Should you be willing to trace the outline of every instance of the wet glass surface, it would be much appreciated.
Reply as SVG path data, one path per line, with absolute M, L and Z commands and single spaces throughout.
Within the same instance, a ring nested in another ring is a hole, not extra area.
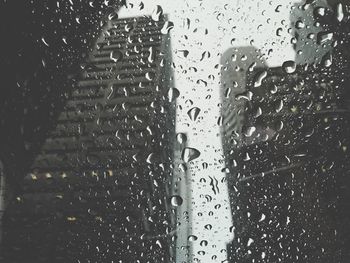
M 0 262 L 12 263 L 51 262 L 69 263 L 100 262 L 169 262 L 179 263 L 202 262 L 254 262 L 347 263 L 350 257 L 349 156 L 350 117 L 349 112 L 350 4 L 345 0 L 261 1 L 252 0 L 212 1 L 125 0 L 13 1 L 5 0 L 0 3 L 1 52 L 0 141 Z

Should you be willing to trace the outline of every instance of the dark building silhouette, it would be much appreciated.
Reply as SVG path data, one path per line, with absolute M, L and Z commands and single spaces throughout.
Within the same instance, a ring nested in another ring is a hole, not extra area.
M 83 27 L 86 37 L 79 33 L 79 26 L 68 33 L 78 42 L 67 50 L 54 44 L 55 38 L 31 36 L 28 41 L 35 48 L 38 44 L 34 41 L 40 39 L 48 47 L 53 46 L 46 55 L 54 55 L 40 61 L 44 68 L 49 64 L 48 69 L 39 69 L 35 80 L 29 79 L 24 85 L 28 86 L 28 99 L 24 98 L 25 105 L 16 104 L 15 112 L 10 110 L 12 100 L 25 97 L 20 91 L 10 95 L 3 110 L 4 115 L 11 114 L 6 120 L 17 130 L 13 135 L 16 140 L 6 144 L 6 140 L 11 134 L 4 123 L 1 131 L 8 136 L 2 138 L 6 147 L 2 152 L 6 167 L 5 174 L 10 182 L 8 187 L 13 196 L 7 205 L 3 221 L 3 262 L 168 262 L 173 255 L 170 246 L 172 228 L 169 204 L 169 189 L 173 148 L 170 139 L 174 136 L 174 104 L 168 101 L 167 94 L 172 79 L 169 67 L 171 60 L 169 37 L 163 15 L 158 22 L 148 17 L 131 18 L 118 20 L 115 10 L 109 11 L 95 7 L 95 15 L 87 16 L 92 20 L 102 21 L 97 28 L 89 29 Z M 26 143 L 22 141 L 24 136 L 17 131 L 23 124 L 28 131 L 35 131 L 39 134 L 25 134 L 35 145 L 36 151 L 29 147 L 24 151 Z M 84 20 L 85 8 L 90 9 L 82 3 L 66 9 L 66 11 L 78 9 L 80 16 L 72 19 Z M 21 115 L 20 111 L 33 104 L 35 110 L 28 116 Z M 30 64 L 24 64 L 23 74 L 32 75 Z M 25 34 L 44 34 L 32 30 L 34 26 L 21 31 Z M 50 19 L 35 7 L 35 12 L 44 19 Z M 41 90 L 34 92 L 32 84 L 40 83 Z M 41 7 L 50 6 L 54 14 L 56 9 L 47 2 Z M 8 73 L 14 71 L 18 63 L 13 63 Z M 35 130 L 33 123 L 46 127 Z M 43 54 L 36 47 L 34 54 Z M 12 119 L 20 114 L 20 121 Z M 48 70 L 53 73 L 44 78 Z M 80 59 L 75 58 L 75 52 L 79 54 Z M 62 20 L 70 17 L 67 13 Z M 31 58 L 29 51 L 25 55 Z
M 0 6 L 0 33 L 8 39 L 0 44 L 2 50 L 0 64 L 2 80 L 0 111 L 1 118 L 0 127 L 0 139 L 1 149 L 0 158 L 4 165 L 4 170 L 7 175 L 8 182 L 15 191 L 20 191 L 19 183 L 23 178 L 40 146 L 47 130 L 53 127 L 55 121 L 63 106 L 72 84 L 72 79 L 79 71 L 79 64 L 93 47 L 93 41 L 99 34 L 101 28 L 109 16 L 113 16 L 122 3 L 118 1 L 93 1 L 76 1 L 60 2 L 47 0 L 43 1 L 1 1 Z
M 261 67 L 247 73 L 246 80 L 245 104 L 238 107 L 243 111 L 242 125 L 231 134 L 222 134 L 225 152 L 226 162 L 229 169 L 228 180 L 234 227 L 234 239 L 228 247 L 229 262 L 348 262 L 350 248 L 349 231 L 349 190 L 350 186 L 349 173 L 350 116 L 349 111 L 349 39 L 348 35 L 349 27 L 347 7 L 344 6 L 344 19 L 339 21 L 336 14 L 330 8 L 320 20 L 326 33 L 331 33 L 338 44 L 316 64 L 298 65 L 288 61 L 283 67 L 271 68 Z M 324 37 L 324 30 L 317 37 Z M 223 74 L 222 79 L 229 78 Z M 229 71 L 225 74 L 234 74 Z M 228 135 L 232 138 L 230 143 Z

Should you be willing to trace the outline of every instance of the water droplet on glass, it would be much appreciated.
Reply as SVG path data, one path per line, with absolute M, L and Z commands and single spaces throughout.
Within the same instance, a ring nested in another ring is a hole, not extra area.
M 251 137 L 254 132 L 256 131 L 256 129 L 253 125 L 252 127 L 248 127 L 244 133 L 245 136 L 247 137 Z
M 188 235 L 188 241 L 192 242 L 197 240 L 198 238 L 198 237 L 194 235 L 190 235 L 189 237 Z
M 340 2 L 337 6 L 336 11 L 336 16 L 338 21 L 341 22 L 343 20 L 344 16 L 343 6 Z
M 262 115 L 262 110 L 259 106 L 255 113 L 254 117 L 256 118 Z
M 183 149 L 182 154 L 182 160 L 185 162 L 189 162 L 199 157 L 200 156 L 200 152 L 197 149 L 193 148 L 187 147 Z
M 49 47 L 49 45 L 45 39 L 44 38 L 43 36 L 42 39 L 41 39 L 44 44 L 48 47 Z
M 324 16 L 326 11 L 326 8 L 322 7 L 318 7 L 315 11 L 316 14 L 320 16 Z
M 153 11 L 151 16 L 154 21 L 159 21 L 161 16 L 162 16 L 163 12 L 162 7 L 158 5 L 157 5 L 155 9 Z
M 252 245 L 251 244 L 255 241 L 252 239 L 250 237 L 247 243 L 247 245 L 248 247 Z
M 151 63 L 155 62 L 154 61 L 155 54 L 154 49 L 153 47 L 150 47 L 149 50 L 148 62 Z
M 122 58 L 122 53 L 119 51 L 112 51 L 110 54 L 110 59 L 114 62 L 116 63 L 117 62 L 121 60 Z
M 262 214 L 260 219 L 259 222 L 261 222 L 265 220 L 266 219 L 266 215 L 264 214 Z
M 187 113 L 190 118 L 192 121 L 196 121 L 199 114 L 201 110 L 197 107 L 194 107 L 187 112 Z
M 325 67 L 329 67 L 331 66 L 333 62 L 333 58 L 331 53 L 329 52 L 325 54 L 322 59 L 322 62 Z
M 267 71 L 263 71 L 263 72 L 258 73 L 256 76 L 254 84 L 254 87 L 260 87 L 262 83 L 262 82 L 267 76 Z
M 278 5 L 275 10 L 275 12 L 280 12 L 280 10 L 282 6 L 283 5 Z
M 139 6 L 139 10 L 145 9 L 144 8 L 144 3 L 141 1 L 138 6 Z
M 307 35 L 307 38 L 310 39 L 314 39 L 315 38 L 315 34 L 313 33 L 311 33 Z
M 207 246 L 208 245 L 208 241 L 204 240 L 203 239 L 200 243 L 201 246 Z
M 161 33 L 164 34 L 168 34 L 170 30 L 174 27 L 174 23 L 170 21 L 166 21 L 164 25 L 161 30 Z
M 180 96 L 180 93 L 178 89 L 174 88 L 170 88 L 168 92 L 168 96 L 169 102 L 172 102 L 173 101 Z
M 305 26 L 304 22 L 300 20 L 296 22 L 295 27 L 298 29 L 303 29 Z
M 150 81 L 152 81 L 154 79 L 155 75 L 155 74 L 151 72 L 147 72 L 145 75 L 146 79 Z
M 296 63 L 293 61 L 287 61 L 283 63 L 282 67 L 285 72 L 289 74 L 294 73 L 296 69 Z
M 282 28 L 278 28 L 276 31 L 276 35 L 279 36 L 281 36 L 281 34 L 283 30 Z
M 189 52 L 188 50 L 180 50 L 177 52 L 182 53 L 183 57 L 187 58 L 186 57 L 188 56 Z
M 146 160 L 147 163 L 151 164 L 155 161 L 156 157 L 155 159 L 155 155 L 156 154 L 153 153 L 149 154 Z
M 185 143 L 187 140 L 187 138 L 185 134 L 183 133 L 178 133 L 176 136 L 177 141 L 181 144 Z
M 183 202 L 183 198 L 182 200 L 181 196 L 177 195 L 175 195 L 171 197 L 171 205 L 175 207 L 181 206 Z
M 278 114 L 282 109 L 284 104 L 283 105 L 283 100 L 280 100 L 277 104 L 277 105 L 275 109 L 275 110 Z
M 212 229 L 212 225 L 210 224 L 208 224 L 203 227 L 207 230 L 211 230 Z
M 317 39 L 317 43 L 320 44 L 322 44 L 326 42 L 327 41 L 331 41 L 333 38 L 333 33 L 329 32 L 322 32 L 318 33 Z

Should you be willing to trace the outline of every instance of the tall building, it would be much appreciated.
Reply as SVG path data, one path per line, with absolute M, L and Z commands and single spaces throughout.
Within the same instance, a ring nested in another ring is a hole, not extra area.
M 331 70 L 298 67 L 296 73 L 288 74 L 280 68 L 258 70 L 252 74 L 248 86 L 254 95 L 247 106 L 242 145 L 234 150 L 228 158 L 234 165 L 230 167 L 232 172 L 229 176 L 230 200 L 232 206 L 235 238 L 230 247 L 231 262 L 246 262 L 263 258 L 267 261 L 274 262 L 280 260 L 286 262 L 344 262 L 349 244 L 346 235 L 349 227 L 342 221 L 350 215 L 343 209 L 348 197 L 347 190 L 350 186 L 347 176 L 348 170 L 349 119 L 345 87 L 339 84 Z M 261 86 L 253 88 L 259 74 L 266 74 Z
M 305 26 L 305 32 L 300 28 L 297 49 L 307 52 L 298 54 L 296 61 L 313 62 L 317 52 L 310 47 L 305 38 L 310 29 L 310 13 L 316 13 L 315 22 L 319 22 L 322 30 L 315 35 L 313 46 L 322 45 L 318 51 L 323 55 L 317 59 L 318 64 L 300 65 L 292 61 L 285 62 L 282 67 L 271 68 L 261 66 L 247 72 L 244 83 L 244 94 L 238 94 L 238 99 L 244 101 L 243 105 L 236 102 L 237 96 L 231 99 L 232 107 L 239 108 L 241 115 L 241 125 L 231 132 L 222 135 L 228 171 L 227 175 L 233 219 L 233 241 L 228 247 L 229 262 L 348 262 L 350 242 L 349 235 L 349 169 L 350 120 L 349 109 L 349 59 L 348 50 L 349 14 L 347 6 L 334 5 L 338 9 L 325 9 L 324 15 L 320 15 L 323 7 L 314 3 L 315 10 L 308 10 L 306 5 L 301 6 L 299 11 L 305 15 L 293 21 Z M 221 75 L 224 82 L 232 72 L 228 71 Z
M 72 88 L 68 92 L 64 107 L 60 113 L 53 129 L 48 132 L 39 152 L 35 157 L 25 177 L 19 184 L 21 191 L 16 192 L 5 212 L 4 227 L 4 262 L 169 262 L 173 255 L 170 246 L 172 235 L 172 226 L 170 216 L 169 190 L 173 148 L 169 138 L 174 137 L 174 106 L 167 96 L 172 80 L 169 64 L 171 60 L 168 31 L 172 25 L 161 16 L 156 22 L 149 17 L 119 19 L 116 14 L 108 16 L 108 21 L 101 30 L 97 40 L 83 63 L 78 77 L 72 77 Z

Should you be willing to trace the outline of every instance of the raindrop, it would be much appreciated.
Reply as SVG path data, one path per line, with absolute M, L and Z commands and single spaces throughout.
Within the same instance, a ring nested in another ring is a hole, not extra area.
M 155 75 L 155 74 L 151 72 L 147 72 L 145 75 L 146 79 L 150 81 L 152 81 L 154 79 Z
M 336 16 L 338 21 L 341 22 L 343 20 L 344 16 L 343 6 L 340 2 L 337 6 L 336 11 Z
M 318 32 L 317 38 L 317 42 L 318 44 L 322 44 L 333 39 L 333 33 L 329 32 L 320 32 L 319 34 Z
M 258 65 L 256 64 L 258 63 L 254 62 L 249 66 L 248 70 L 251 72 L 253 72 L 255 67 Z
M 294 73 L 296 69 L 296 63 L 293 61 L 287 61 L 283 63 L 282 67 L 285 72 L 289 74 Z
M 251 244 L 255 241 L 252 239 L 250 237 L 247 243 L 247 245 L 248 247 L 252 245 Z
M 276 31 L 276 35 L 279 36 L 281 36 L 282 30 L 283 32 L 282 28 L 278 28 Z
M 181 206 L 183 202 L 183 198 L 182 200 L 181 196 L 177 195 L 175 195 L 171 197 L 171 205 L 175 207 Z
M 176 136 L 177 141 L 181 144 L 185 143 L 187 140 L 187 138 L 185 134 L 183 133 L 178 133 Z
M 203 227 L 207 230 L 211 230 L 212 229 L 212 225 L 210 224 L 208 224 Z
M 261 222 L 265 220 L 266 219 L 266 215 L 264 214 L 262 214 L 260 219 L 259 222 Z
M 295 27 L 298 29 L 303 29 L 305 26 L 304 22 L 300 20 L 296 22 Z
M 147 163 L 151 164 L 155 161 L 156 157 L 155 159 L 155 155 L 156 154 L 153 153 L 149 154 L 146 160 Z
M 255 114 L 254 117 L 256 118 L 262 115 L 262 111 L 261 107 L 257 107 L 259 108 L 257 109 Z
M 158 5 L 157 5 L 155 9 L 153 11 L 151 16 L 154 21 L 159 21 L 161 16 L 162 16 L 163 12 L 162 7 Z
M 262 83 L 262 82 L 267 76 L 267 71 L 263 71 L 259 73 L 256 76 L 254 84 L 254 87 L 260 87 Z
M 148 62 L 151 63 L 155 62 L 154 61 L 154 58 L 155 54 L 154 49 L 153 47 L 150 47 L 149 50 Z
M 222 126 L 224 121 L 224 118 L 221 116 L 220 116 L 217 121 L 217 125 L 220 126 Z
M 160 249 L 161 247 L 162 249 L 162 245 L 159 239 L 158 241 L 157 239 L 156 243 Z
M 281 100 L 277 103 L 276 110 L 275 108 L 276 113 L 278 113 L 282 110 L 284 103 L 283 105 L 283 100 Z
M 197 107 L 194 107 L 187 112 L 187 113 L 190 118 L 192 121 L 196 121 L 199 114 L 201 110 Z
M 168 96 L 169 102 L 173 102 L 174 100 L 180 96 L 180 93 L 178 89 L 174 88 L 170 88 L 168 92 Z
M 218 21 L 222 21 L 224 17 L 224 14 L 220 13 L 216 16 L 216 18 Z
M 118 19 L 118 16 L 116 12 L 113 12 L 108 15 L 108 20 L 113 20 Z
M 168 22 L 165 22 L 164 26 L 162 27 L 161 32 L 163 34 L 168 34 L 171 29 L 173 29 L 174 25 L 174 23 L 170 21 L 166 21 Z
M 307 38 L 310 39 L 314 39 L 315 38 L 315 34 L 313 33 L 311 33 L 307 35 Z
M 139 4 L 139 10 L 145 9 L 144 8 L 144 3 L 141 1 Z
M 208 241 L 204 240 L 203 239 L 200 243 L 201 246 L 207 246 L 208 245 Z
M 208 167 L 208 163 L 204 162 L 202 164 L 203 169 L 207 169 Z
M 117 62 L 121 60 L 123 55 L 122 54 L 120 51 L 112 51 L 110 54 L 110 59 L 114 62 L 116 63 Z
M 182 160 L 185 162 L 189 162 L 199 157 L 200 156 L 200 152 L 197 149 L 193 148 L 187 147 L 183 149 L 182 154 Z
M 48 47 L 49 47 L 49 45 L 44 38 L 43 36 L 42 39 L 41 39 L 44 44 Z
M 324 16 L 326 12 L 326 8 L 322 7 L 318 7 L 315 11 L 316 14 L 320 16 Z
M 188 235 L 188 241 L 192 242 L 197 240 L 198 238 L 198 237 L 194 235 L 190 235 L 189 237 Z
M 280 10 L 282 6 L 283 5 L 278 5 L 275 10 L 275 12 L 280 12 Z
M 179 50 L 178 52 L 182 53 L 183 57 L 187 58 L 186 57 L 188 56 L 189 52 L 188 50 Z
M 251 100 L 253 96 L 253 93 L 250 91 L 246 92 L 244 92 L 240 94 L 237 94 L 235 97 L 236 100 L 240 100 L 243 99 L 248 101 L 252 101 Z M 261 83 L 257 83 L 257 85 L 259 85 L 260 87 Z M 257 87 L 259 86 L 254 86 Z
M 253 125 L 252 127 L 248 127 L 245 132 L 246 133 L 244 133 L 246 137 L 251 137 L 252 135 L 256 130 L 256 129 Z
M 331 53 L 329 52 L 327 53 L 326 53 L 322 59 L 322 62 L 325 67 L 329 67 L 331 66 L 333 62 L 333 58 Z

